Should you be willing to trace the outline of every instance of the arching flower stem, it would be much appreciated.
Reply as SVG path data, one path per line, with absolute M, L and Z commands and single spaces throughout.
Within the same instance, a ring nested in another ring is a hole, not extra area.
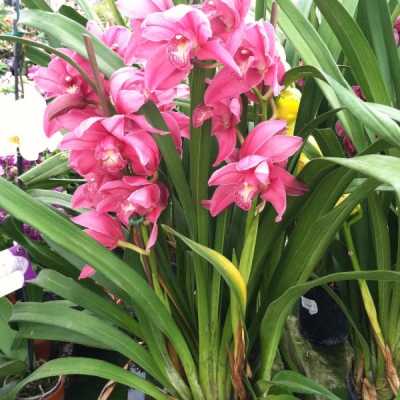
M 194 58 L 193 57 L 190 61 L 192 65 L 205 69 L 213 69 L 223 65 L 221 62 L 217 62 L 210 64 L 205 63 Z
M 92 40 L 88 35 L 83 35 L 84 40 L 86 49 L 88 54 L 88 57 L 91 67 L 94 78 L 96 88 L 96 92 L 100 100 L 101 108 L 105 117 L 110 117 L 111 115 L 108 103 L 109 103 L 105 94 L 104 86 L 102 84 L 99 70 L 93 45 Z
M 267 120 L 267 110 L 266 103 L 261 93 L 257 87 L 253 87 L 253 89 L 252 89 L 254 93 L 257 97 L 259 101 L 260 109 L 261 109 L 260 122 L 263 122 Z

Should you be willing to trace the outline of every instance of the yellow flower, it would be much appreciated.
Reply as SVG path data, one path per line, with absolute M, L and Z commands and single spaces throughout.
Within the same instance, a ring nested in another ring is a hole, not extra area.
M 299 159 L 297 167 L 296 175 L 298 175 L 304 167 L 310 160 L 305 154 L 306 153 L 301 153 Z
M 301 97 L 301 93 L 298 89 L 294 88 L 288 88 L 280 93 L 279 98 L 276 104 L 277 114 L 277 118 L 282 120 L 286 120 L 289 130 L 285 131 L 285 134 L 293 135 L 294 129 L 299 107 Z
M 343 194 L 339 199 L 336 204 L 335 207 L 337 206 L 345 200 L 350 194 L 348 192 L 347 194 Z M 358 204 L 353 210 L 350 214 L 351 215 L 355 215 L 361 208 L 360 204 Z

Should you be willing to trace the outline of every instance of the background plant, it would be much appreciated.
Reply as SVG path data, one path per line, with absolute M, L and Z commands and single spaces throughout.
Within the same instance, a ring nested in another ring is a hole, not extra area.
M 30 196 L 49 204 L 48 192 L 29 191 L 30 184 L 50 186 L 48 178 L 63 170 L 68 162 L 61 156 L 52 160 L 42 170 L 21 176 L 27 194 L 1 181 L 0 205 L 13 216 L 4 221 L 12 237 L 22 238 L 19 220 L 27 222 L 40 231 L 50 248 L 26 242 L 28 250 L 54 271 L 43 271 L 33 284 L 55 292 L 92 314 L 61 305 L 27 303 L 16 306 L 11 322 L 19 326 L 19 335 L 61 339 L 67 337 L 77 342 L 117 350 L 139 364 L 176 398 L 229 398 L 232 391 L 241 398 L 272 394 L 274 390 L 311 391 L 335 398 L 332 394 L 294 373 L 284 372 L 271 379 L 271 371 L 285 318 L 295 300 L 314 285 L 350 279 L 400 280 L 395 268 L 363 272 L 339 273 L 307 283 L 309 277 L 354 208 L 374 190 L 382 191 L 378 181 L 389 183 L 398 197 L 400 185 L 398 175 L 399 128 L 395 101 L 398 87 L 393 27 L 389 11 L 395 11 L 395 4 L 378 1 L 386 35 L 372 34 L 373 51 L 352 16 L 358 9 L 357 19 L 368 9 L 366 3 L 346 2 L 344 7 L 337 1 L 300 1 L 297 9 L 290 0 L 279 0 L 280 11 L 278 23 L 287 38 L 285 49 L 287 62 L 294 68 L 302 60 L 304 66 L 286 72 L 285 87 L 307 76 L 293 134 L 304 139 L 312 133 L 324 157 L 312 145 L 304 144 L 304 153 L 313 160 L 305 165 L 297 178 L 308 186 L 308 194 L 288 198 L 285 212 L 276 204 L 266 204 L 261 213 L 245 212 L 236 205 L 212 219 L 200 200 L 216 199 L 207 184 L 219 148 L 209 132 L 216 122 L 206 121 L 202 125 L 192 116 L 195 110 L 209 112 L 207 98 L 218 102 L 218 77 L 210 86 L 204 100 L 204 78 L 213 76 L 196 64 L 189 76 L 191 92 L 189 111 L 187 99 L 174 101 L 191 117 L 190 140 L 183 140 L 182 161 L 171 136 L 159 133 L 172 130 L 163 109 L 146 100 L 133 112 L 135 123 L 148 124 L 164 160 L 155 169 L 150 163 L 140 166 L 150 170 L 169 189 L 170 197 L 159 219 L 163 224 L 151 253 L 145 248 L 149 233 L 146 224 L 134 215 L 130 236 L 119 226 L 112 231 L 101 227 L 101 241 L 109 247 L 129 241 L 142 249 L 142 256 L 126 247 L 122 260 L 91 239 L 70 222 Z M 90 31 L 62 15 L 52 14 L 46 5 L 36 2 L 21 17 L 21 22 L 50 34 L 77 52 L 60 51 L 22 39 L 13 40 L 37 47 L 42 60 L 46 57 L 41 51 L 46 50 L 65 60 L 80 73 L 68 76 L 84 90 L 84 99 L 73 93 L 47 107 L 53 118 L 45 128 L 50 135 L 56 122 L 62 124 L 62 113 L 88 108 L 88 99 L 101 104 L 102 115 L 114 113 L 100 89 L 113 76 L 123 76 L 123 60 L 109 48 L 114 45 L 91 24 Z M 56 360 L 39 370 L 29 378 L 71 372 L 103 376 L 140 389 L 156 398 L 165 398 L 164 394 L 148 382 L 116 367 L 91 360 Z M 241 96 L 243 111 L 239 128 L 245 136 L 247 120 L 254 124 L 274 115 L 275 100 L 262 84 L 251 94 L 252 104 Z M 76 277 L 88 265 L 98 272 L 92 277 L 136 312 L 138 322 L 120 309 L 89 279 L 77 282 Z M 336 123 L 336 113 L 355 148 L 358 157 L 349 159 L 344 156 L 342 144 L 332 129 Z M 120 101 L 129 89 L 123 86 L 111 91 L 114 107 L 127 107 L 142 99 L 138 94 L 132 102 Z M 161 83 L 151 69 L 145 85 L 153 93 Z M 101 75 L 97 75 L 89 41 L 82 42 L 82 32 L 91 37 Z M 266 3 L 259 1 L 255 11 L 257 20 L 266 15 Z M 91 235 L 100 238 L 95 229 L 99 220 L 85 221 Z M 147 351 L 130 338 L 131 334 L 146 340 Z M 182 80 L 190 66 L 185 60 L 177 73 Z M 350 87 L 359 85 L 367 102 L 358 98 Z M 296 171 L 299 152 L 288 163 L 289 171 Z M 90 62 L 77 67 L 78 54 L 89 58 Z M 203 57 L 201 50 L 190 48 L 189 57 Z M 223 62 L 233 70 L 237 68 L 226 53 Z M 159 158 L 156 150 L 147 157 L 155 166 Z M 346 200 L 335 207 L 343 192 L 352 192 Z M 139 56 L 130 47 L 129 66 Z M 240 156 L 256 156 L 243 145 Z M 176 276 L 170 268 L 171 253 L 177 266 Z M 122 17 L 113 9 L 113 14 L 118 24 L 123 25 Z M 261 360 L 251 357 L 261 346 Z M 215 216 L 221 210 L 206 202 Z M 64 143 L 73 142 L 73 134 L 66 134 Z M 389 43 L 383 47 L 377 42 L 381 36 Z M 91 176 L 80 190 L 90 189 Z M 101 135 L 104 127 L 95 126 L 96 134 Z M 123 40 L 113 49 L 123 51 Z M 71 199 L 60 195 L 57 201 L 64 202 Z M 204 51 L 209 45 L 202 41 L 199 47 Z M 335 61 L 349 66 L 340 70 Z M 114 152 L 116 164 L 124 162 Z M 248 207 L 248 196 L 239 206 Z M 87 207 L 85 196 L 78 205 Z M 217 72 L 229 83 L 230 77 Z M 113 326 L 103 323 L 102 318 L 112 322 Z M 233 84 L 223 88 L 232 92 Z M 72 147 L 76 156 L 80 147 Z M 270 87 L 278 84 L 268 80 Z M 386 206 L 397 198 L 392 196 Z

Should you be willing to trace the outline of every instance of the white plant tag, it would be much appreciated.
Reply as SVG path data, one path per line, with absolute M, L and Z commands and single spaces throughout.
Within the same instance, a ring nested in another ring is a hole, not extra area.
M 308 310 L 310 315 L 314 315 L 314 314 L 318 313 L 318 307 L 316 302 L 315 301 L 302 296 L 301 299 L 301 303 L 302 307 Z
M 33 279 L 35 275 L 27 253 L 18 245 L 8 249 L 4 250 L 0 252 L 0 298 L 23 287 L 25 280 Z

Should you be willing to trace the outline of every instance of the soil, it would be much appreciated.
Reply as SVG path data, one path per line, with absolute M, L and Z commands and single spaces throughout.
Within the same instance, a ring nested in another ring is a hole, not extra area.
M 24 388 L 19 392 L 18 397 L 23 398 L 27 398 L 42 395 L 50 390 L 56 386 L 59 380 L 59 376 L 55 376 L 53 377 L 43 378 L 26 384 Z M 7 378 L 7 383 L 22 377 L 15 375 Z M 36 368 L 43 364 L 43 361 L 37 361 L 35 367 Z

